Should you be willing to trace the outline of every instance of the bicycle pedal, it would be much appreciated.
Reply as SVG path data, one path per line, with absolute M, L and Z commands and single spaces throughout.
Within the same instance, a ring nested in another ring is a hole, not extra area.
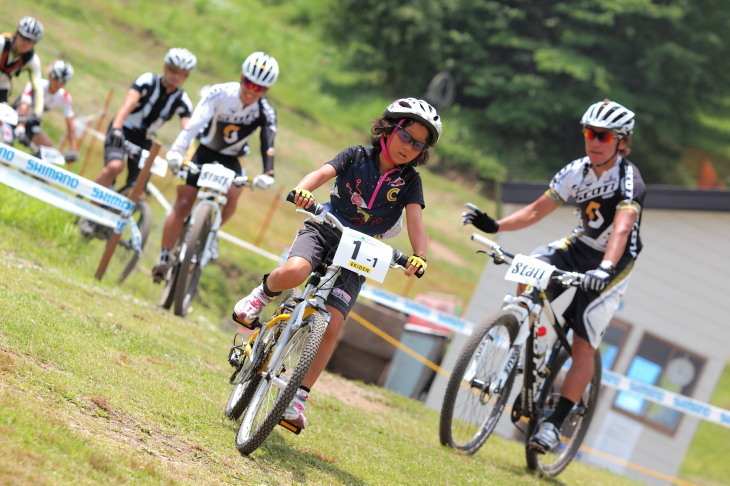
M 258 317 L 252 323 L 248 323 L 241 319 L 233 312 L 232 315 L 232 320 L 248 329 L 253 330 L 261 327 L 261 324 Z
M 291 423 L 284 419 L 280 419 L 279 425 L 283 426 L 283 427 L 298 436 L 301 431 L 303 429 Z

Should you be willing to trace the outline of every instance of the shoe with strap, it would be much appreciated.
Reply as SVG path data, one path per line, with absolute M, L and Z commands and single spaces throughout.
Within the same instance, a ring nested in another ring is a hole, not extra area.
M 290 403 L 284 414 L 284 420 L 297 427 L 300 429 L 306 428 L 307 420 L 304 414 L 306 403 L 306 401 L 309 397 L 308 393 L 304 390 L 300 388 Z
M 561 434 L 560 429 L 550 422 L 544 422 L 538 432 L 534 434 L 530 442 L 530 447 L 540 453 L 545 453 L 557 446 L 560 442 Z
M 264 307 L 274 299 L 267 295 L 263 289 L 263 284 L 260 284 L 247 296 L 237 302 L 234 307 L 233 316 L 233 320 L 249 328 L 253 322 L 259 317 Z

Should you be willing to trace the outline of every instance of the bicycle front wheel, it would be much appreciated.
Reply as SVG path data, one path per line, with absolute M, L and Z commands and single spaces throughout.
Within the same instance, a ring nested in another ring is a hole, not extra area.
M 212 209 L 208 206 L 202 206 L 195 216 L 195 220 L 191 228 L 187 243 L 187 250 L 183 259 L 180 263 L 180 267 L 175 290 L 175 300 L 174 313 L 179 316 L 185 316 L 189 310 L 193 299 L 197 291 L 198 282 L 202 271 L 201 261 L 212 223 Z
M 536 410 L 536 415 L 530 420 L 526 437 L 526 458 L 529 469 L 539 471 L 545 475 L 556 476 L 565 469 L 579 451 L 592 419 L 597 403 L 602 374 L 601 354 L 597 349 L 595 355 L 595 365 L 593 377 L 581 399 L 573 408 L 565 420 L 561 429 L 561 441 L 554 449 L 543 454 L 529 447 L 530 439 L 537 429 L 554 410 L 560 397 L 561 387 L 571 363 L 570 356 L 563 348 L 560 354 L 550 368 L 551 372 L 544 382 L 540 392 Z
M 484 444 L 496 425 L 508 399 L 516 371 L 515 365 L 502 385 L 495 383 L 507 363 L 519 326 L 517 319 L 511 312 L 500 311 L 488 317 L 467 340 L 453 370 L 446 389 L 440 416 L 440 444 L 455 448 L 467 454 L 473 454 Z
M 316 354 L 326 327 L 324 319 L 317 313 L 305 319 L 304 323 L 291 337 L 287 342 L 280 342 L 272 350 L 272 355 L 278 346 L 284 347 L 278 362 L 269 364 L 270 372 L 263 375 L 242 420 L 236 439 L 236 448 L 242 455 L 248 455 L 260 446 L 283 417 L 285 411 L 296 393 Z
M 141 235 L 141 248 L 144 249 L 151 231 L 152 221 L 152 210 L 146 198 L 140 197 L 132 216 L 136 223 Z M 131 238 L 120 240 L 119 245 L 116 252 L 124 264 L 118 278 L 118 283 L 122 283 L 132 272 L 135 268 L 142 253 L 138 253 L 133 249 Z M 127 196 L 131 190 L 122 193 Z M 126 234 L 132 234 L 129 230 Z
M 246 409 L 250 403 L 257 388 L 261 380 L 259 369 L 263 364 L 266 353 L 265 351 L 252 350 L 252 354 L 244 358 L 238 373 L 238 381 L 235 385 L 229 397 L 225 411 L 225 415 L 232 420 L 237 420 Z M 280 313 L 289 311 L 294 308 L 297 300 L 301 297 L 302 293 L 299 289 L 293 289 L 286 294 L 277 309 L 275 315 Z M 264 335 L 262 338 L 254 341 L 254 347 L 260 340 L 262 348 L 268 340 Z M 269 332 L 265 329 L 261 329 L 262 333 Z

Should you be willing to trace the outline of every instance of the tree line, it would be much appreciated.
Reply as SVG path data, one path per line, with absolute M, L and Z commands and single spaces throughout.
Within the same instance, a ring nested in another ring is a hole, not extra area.
M 453 80 L 453 105 L 443 108 L 446 140 L 439 152 L 442 170 L 459 170 L 484 179 L 515 178 L 540 181 L 583 152 L 578 120 L 589 104 L 604 98 L 614 99 L 638 113 L 634 149 L 630 158 L 639 165 L 647 182 L 658 184 L 688 184 L 680 153 L 687 147 L 708 151 L 729 144 L 730 134 L 706 121 L 727 115 L 730 85 L 728 62 L 730 11 L 723 0 L 506 0 L 400 0 L 396 3 L 373 0 L 332 0 L 321 33 L 347 56 L 350 68 L 362 74 L 359 89 L 387 90 L 394 96 L 426 93 L 429 82 L 439 72 Z

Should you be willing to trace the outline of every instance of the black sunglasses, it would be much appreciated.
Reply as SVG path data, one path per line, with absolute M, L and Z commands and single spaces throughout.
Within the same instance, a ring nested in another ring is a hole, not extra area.
M 415 140 L 402 126 L 394 125 L 395 130 L 394 131 L 402 143 L 406 144 L 410 143 L 416 151 L 422 152 L 430 147 L 427 143 Z

